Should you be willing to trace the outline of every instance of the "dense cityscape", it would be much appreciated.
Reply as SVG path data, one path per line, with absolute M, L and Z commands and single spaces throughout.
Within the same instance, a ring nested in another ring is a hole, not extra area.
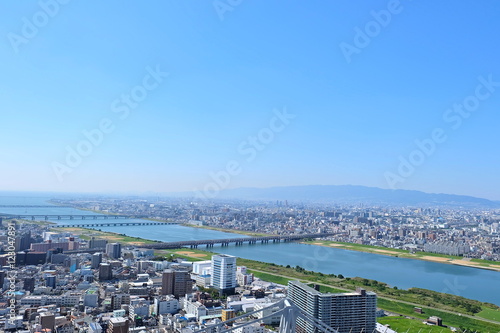
M 172 220 L 183 223 L 266 234 L 281 234 L 336 233 L 329 239 L 334 241 L 372 245 L 400 249 L 448 254 L 496 261 L 500 261 L 500 210 L 468 210 L 453 208 L 425 208 L 419 207 L 387 208 L 354 206 L 350 207 L 342 206 L 335 207 L 315 204 L 293 204 L 283 201 L 261 203 L 236 201 L 215 203 L 177 199 L 173 202 L 163 202 L 158 199 L 128 199 L 90 200 L 57 200 L 58 204 L 67 204 L 78 208 L 165 220 Z
M 498 144 L 500 140 L 500 42 L 500 0 L 448 1 L 377 0 L 371 1 L 183 0 L 111 1 L 36 0 L 32 1 L 3 1 L 0 13 L 0 102 L 2 114 L 0 141 L 0 333 L 500 333 L 500 188 Z
M 377 307 L 377 293 L 357 286 L 353 291 L 332 293 L 312 280 L 307 284 L 291 279 L 287 282 L 277 283 L 255 276 L 252 270 L 237 264 L 236 256 L 221 254 L 204 254 L 188 248 L 164 252 L 127 242 L 115 242 L 100 237 L 90 229 L 76 232 L 71 229 L 55 228 L 53 222 L 8 219 L 4 217 L 0 242 L 4 254 L 0 254 L 0 285 L 2 289 L 0 326 L 7 332 L 86 332 L 90 333 L 115 332 L 167 332 L 190 333 L 200 330 L 210 333 L 224 327 L 239 333 L 261 333 L 277 330 L 284 325 L 285 302 L 289 299 L 303 311 L 304 318 L 292 319 L 300 332 L 317 333 L 314 319 L 318 319 L 336 332 L 392 332 L 389 326 L 378 323 L 379 318 L 398 314 Z M 60 207 L 71 207 L 80 211 L 92 211 L 111 218 L 116 214 L 139 217 L 147 221 L 176 222 L 195 228 L 214 228 L 255 235 L 298 235 L 320 233 L 332 233 L 324 239 L 304 240 L 309 242 L 330 241 L 342 244 L 346 243 L 372 245 L 386 249 L 404 249 L 413 252 L 425 252 L 472 258 L 499 260 L 498 211 L 464 211 L 442 208 L 323 207 L 317 204 L 296 204 L 285 201 L 269 202 L 230 201 L 214 202 L 191 201 L 186 199 L 86 199 L 52 199 Z M 422 322 L 439 327 L 448 327 L 441 317 L 428 315 Z
M 0 282 L 3 292 L 0 302 L 2 308 L 0 324 L 6 332 L 185 332 L 194 332 L 232 319 L 245 313 L 263 310 L 254 316 L 257 321 L 248 325 L 250 318 L 234 320 L 235 333 L 263 333 L 277 328 L 281 322 L 280 305 L 286 296 L 287 286 L 261 280 L 248 273 L 246 266 L 236 266 L 236 257 L 228 255 L 213 255 L 210 260 L 190 262 L 178 256 L 162 257 L 155 254 L 153 250 L 113 243 L 93 237 L 87 241 L 69 232 L 44 231 L 47 227 L 34 224 L 16 223 L 15 252 L 15 265 L 10 267 L 10 253 L 0 256 L 0 266 L 12 268 L 0 272 Z M 375 292 L 366 293 L 362 288 L 354 293 L 337 294 L 332 302 L 351 303 L 363 307 L 363 311 L 341 311 L 335 324 L 339 332 L 355 329 L 374 330 L 377 312 Z M 299 287 L 313 294 L 319 291 L 297 281 Z M 4 249 L 8 247 L 8 232 L 5 227 L 5 235 L 2 239 Z M 314 332 L 314 327 L 304 326 L 307 332 Z M 341 323 L 339 318 L 349 318 L 349 323 Z M 16 313 L 12 320 L 10 304 Z M 216 332 L 216 328 L 209 328 L 206 332 Z

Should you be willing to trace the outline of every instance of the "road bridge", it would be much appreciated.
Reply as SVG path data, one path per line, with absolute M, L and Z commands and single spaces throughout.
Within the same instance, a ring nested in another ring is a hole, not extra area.
M 50 227 L 57 228 L 69 228 L 73 227 L 86 228 L 107 227 L 130 226 L 143 226 L 162 225 L 181 224 L 178 222 L 156 222 L 152 221 L 150 222 L 144 221 L 146 222 L 118 222 L 100 223 L 96 223 L 74 224 L 64 224 L 54 225 Z
M 205 245 L 207 248 L 212 247 L 216 244 L 219 244 L 224 247 L 232 243 L 236 245 L 243 245 L 244 243 L 255 244 L 258 242 L 262 243 L 277 242 L 287 242 L 311 238 L 311 239 L 318 238 L 322 238 L 335 235 L 334 233 L 319 233 L 317 234 L 286 235 L 279 235 L 255 237 L 221 239 L 199 240 L 186 241 L 157 243 L 153 244 L 148 244 L 140 247 L 156 249 L 170 249 L 186 247 L 195 248 L 199 246 Z

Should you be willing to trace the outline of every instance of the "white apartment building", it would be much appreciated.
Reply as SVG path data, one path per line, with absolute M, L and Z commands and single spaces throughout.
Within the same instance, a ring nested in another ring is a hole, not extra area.
M 237 285 L 236 271 L 237 271 L 236 261 L 237 257 L 233 256 L 221 254 L 212 256 L 212 261 L 211 265 L 212 269 L 211 281 L 212 286 L 220 291 L 221 294 L 225 294 L 229 295 L 234 294 L 234 291 Z

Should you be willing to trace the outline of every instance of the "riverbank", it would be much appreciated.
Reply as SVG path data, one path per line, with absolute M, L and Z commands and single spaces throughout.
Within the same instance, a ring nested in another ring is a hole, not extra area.
M 238 258 L 236 264 L 246 266 L 249 272 L 256 277 L 269 282 L 285 285 L 291 280 L 299 280 L 306 283 L 314 283 L 319 285 L 322 292 L 350 292 L 359 286 L 378 293 L 378 307 L 384 310 L 402 315 L 404 317 L 387 317 L 404 319 L 397 322 L 391 323 L 393 328 L 401 329 L 404 327 L 421 328 L 423 320 L 433 315 L 441 317 L 446 325 L 490 332 L 500 332 L 500 323 L 496 320 L 500 313 L 497 306 L 460 297 L 419 289 L 405 291 L 387 287 L 385 283 L 359 278 L 349 278 L 316 272 L 307 271 L 300 268 L 279 265 L 246 259 Z M 173 249 L 154 251 L 158 255 L 182 257 L 190 261 L 209 260 L 216 252 L 194 249 Z M 422 314 L 416 313 L 413 307 L 419 307 L 423 310 Z M 478 310 L 473 313 L 466 311 L 474 307 Z M 439 333 L 444 328 L 440 327 Z
M 238 265 L 244 265 L 257 276 L 269 281 L 284 284 L 291 279 L 297 279 L 326 285 L 324 291 L 352 290 L 357 286 L 372 290 L 379 294 L 379 306 L 388 311 L 400 313 L 406 316 L 413 315 L 413 306 L 424 307 L 425 312 L 424 316 L 435 315 L 442 316 L 446 323 L 452 325 L 461 325 L 471 328 L 482 328 L 481 331 L 498 332 L 498 327 L 494 321 L 483 320 L 479 318 L 485 314 L 493 317 L 498 315 L 498 308 L 489 306 L 477 301 L 467 300 L 460 297 L 417 289 L 411 291 L 392 288 L 383 283 L 361 278 L 350 278 L 339 275 L 307 271 L 299 267 L 288 267 L 248 259 L 238 258 Z M 132 245 L 140 246 L 146 242 L 155 242 L 149 240 L 130 237 L 114 233 L 82 228 L 73 228 L 65 230 L 77 233 L 85 238 L 93 236 Z M 188 258 L 193 261 L 200 260 L 209 260 L 214 253 L 219 252 L 225 253 L 223 248 L 214 248 L 215 252 L 183 248 L 184 249 L 154 251 L 158 254 L 167 255 L 171 253 L 178 257 Z M 475 313 L 471 318 L 465 318 L 466 313 Z M 52 230 L 61 232 L 66 229 L 55 228 Z M 487 312 L 482 312 L 480 307 L 484 308 Z M 463 313 L 462 317 L 456 313 Z
M 409 259 L 414 259 L 460 266 L 490 270 L 500 272 L 500 263 L 478 259 L 473 259 L 422 252 L 411 253 L 407 250 L 395 249 L 383 247 L 350 243 L 328 241 L 312 240 L 300 242 L 303 244 L 312 245 L 356 251 Z M 270 236 L 270 234 L 260 233 L 249 231 L 221 228 L 209 226 L 201 226 L 184 223 L 182 226 L 193 228 L 217 231 L 243 235 L 253 237 Z M 113 237 L 106 236 L 111 241 L 129 242 L 137 246 L 152 243 L 149 240 L 135 237 L 130 237 L 116 233 Z M 74 228 L 70 228 L 80 233 L 84 237 L 88 236 L 81 230 L 93 230 L 95 229 Z M 164 222 L 167 224 L 172 221 L 164 220 L 160 220 L 151 218 L 145 220 Z M 113 215 L 113 213 L 98 211 L 92 211 L 101 214 L 108 214 Z
M 347 243 L 328 241 L 321 241 L 315 240 L 313 241 L 305 241 L 300 243 L 311 245 L 321 246 L 342 249 L 354 251 L 371 253 L 376 254 L 396 257 L 403 258 L 420 260 L 470 267 L 475 268 L 486 269 L 500 272 L 500 262 L 497 264 L 492 263 L 485 260 L 464 258 L 456 256 L 450 256 L 421 252 L 411 253 L 406 250 L 394 249 L 376 246 Z
M 73 233 L 75 235 L 84 240 L 89 240 L 93 237 L 106 240 L 109 242 L 115 242 L 137 246 L 142 246 L 147 244 L 151 244 L 158 243 L 155 241 L 137 237 L 133 237 L 122 234 L 111 232 L 105 232 L 93 229 L 82 228 L 76 227 L 69 227 L 67 228 L 51 228 L 50 231 L 56 232 L 60 232 L 64 231 Z
M 249 231 L 247 231 L 232 229 L 221 228 L 208 226 L 201 226 L 189 224 L 185 223 L 187 224 L 182 224 L 183 226 L 202 229 L 212 230 L 216 231 L 232 233 L 245 235 L 253 237 L 254 237 L 275 236 L 277 235 L 275 235 L 262 233 L 257 233 Z

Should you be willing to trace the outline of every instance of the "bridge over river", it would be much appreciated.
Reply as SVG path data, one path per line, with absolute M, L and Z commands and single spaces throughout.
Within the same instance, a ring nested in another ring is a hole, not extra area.
M 186 247 L 195 248 L 201 245 L 206 245 L 207 248 L 212 247 L 216 244 L 221 244 L 221 246 L 227 246 L 232 243 L 238 245 L 242 245 L 243 243 L 254 244 L 258 242 L 264 243 L 275 242 L 286 242 L 307 239 L 321 238 L 336 235 L 333 233 L 321 233 L 317 234 L 286 235 L 284 235 L 237 238 L 221 239 L 199 240 L 187 241 L 171 242 L 167 242 L 143 245 L 141 246 L 142 248 L 161 249 L 170 249 Z
M 161 225 L 165 225 L 180 224 L 180 222 L 148 222 L 119 222 L 97 223 L 74 224 L 61 224 L 52 226 L 50 227 L 57 228 L 73 228 L 77 227 L 82 228 L 86 228 L 107 227 L 130 226 L 146 226 Z

